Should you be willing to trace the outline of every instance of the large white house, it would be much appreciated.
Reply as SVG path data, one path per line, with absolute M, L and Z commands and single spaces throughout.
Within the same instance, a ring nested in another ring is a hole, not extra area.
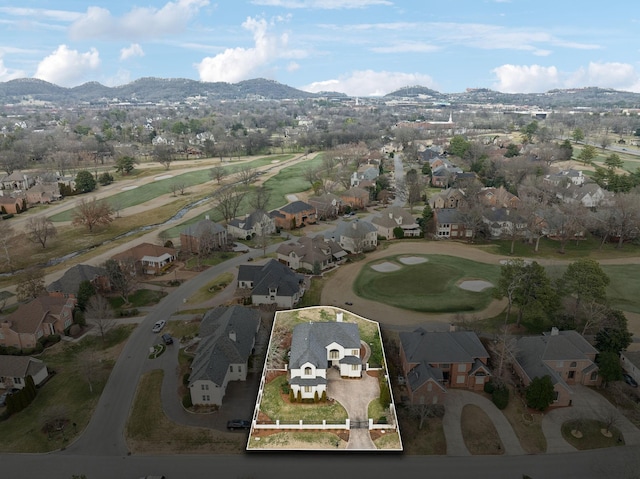
M 340 311 L 336 321 L 303 323 L 296 326 L 293 331 L 289 364 L 289 384 L 296 398 L 307 399 L 320 399 L 327 390 L 327 368 L 334 367 L 339 370 L 341 377 L 350 378 L 360 378 L 362 374 L 362 361 L 360 355 L 360 337 L 358 327 L 355 323 L 342 322 L 342 314 Z

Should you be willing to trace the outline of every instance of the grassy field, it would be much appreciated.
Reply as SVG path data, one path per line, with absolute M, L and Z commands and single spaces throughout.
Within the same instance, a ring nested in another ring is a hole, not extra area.
M 306 423 L 321 424 L 324 419 L 329 423 L 344 423 L 348 417 L 348 415 L 344 407 L 337 402 L 331 403 L 290 403 L 282 398 L 281 394 L 283 385 L 286 384 L 287 379 L 284 375 L 276 378 L 265 385 L 264 392 L 260 405 L 261 412 L 265 414 L 273 421 L 279 420 L 283 423 L 296 423 L 301 419 Z
M 398 271 L 378 272 L 371 267 L 380 262 L 367 263 L 362 269 L 354 284 L 354 291 L 358 296 L 392 305 L 400 308 L 425 312 L 440 312 L 473 311 L 484 309 L 492 299 L 492 287 L 480 292 L 469 291 L 458 288 L 455 284 L 464 279 L 478 279 L 497 284 L 500 272 L 499 266 L 485 264 L 445 255 L 422 255 L 429 261 L 410 265 L 401 263 L 395 255 L 384 259 L 401 267 Z
M 187 304 L 198 304 L 213 298 L 218 293 L 224 289 L 229 283 L 233 281 L 234 275 L 229 271 L 218 276 L 204 286 L 187 300 Z
M 479 406 L 468 404 L 463 407 L 461 415 L 461 428 L 464 441 L 467 448 L 472 455 L 498 455 L 504 453 L 504 448 L 493 423 L 484 411 Z
M 87 425 L 110 373 L 124 343 L 133 329 L 133 326 L 120 326 L 106 333 L 104 342 L 96 336 L 89 336 L 76 343 L 61 342 L 43 352 L 38 358 L 44 361 L 50 372 L 55 372 L 46 384 L 40 388 L 34 401 L 24 410 L 12 416 L 7 420 L 0 423 L 0 452 L 41 453 L 66 447 Z M 43 430 L 45 423 L 58 417 L 66 421 L 64 430 L 56 433 L 49 437 Z
M 185 453 L 218 454 L 238 453 L 242 451 L 244 444 L 244 436 L 240 437 L 231 433 L 213 431 L 209 429 L 184 426 L 174 423 L 167 418 L 162 409 L 160 394 L 163 376 L 163 372 L 159 370 L 154 370 L 143 375 L 138 385 L 138 389 L 126 428 L 127 440 L 132 453 L 168 454 Z
M 149 306 L 157 304 L 167 293 L 158 290 L 138 289 L 128 297 L 129 303 L 126 307 L 133 308 Z M 109 302 L 112 308 L 115 310 L 122 308 L 125 304 L 124 300 L 119 296 L 109 298 Z

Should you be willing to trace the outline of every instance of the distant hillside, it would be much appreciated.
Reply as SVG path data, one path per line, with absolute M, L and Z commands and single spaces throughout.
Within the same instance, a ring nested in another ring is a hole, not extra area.
M 142 78 L 128 84 L 116 87 L 108 87 L 96 82 L 91 82 L 72 88 L 64 88 L 38 79 L 19 79 L 0 83 L 0 104 L 18 103 L 26 100 L 50 102 L 57 105 L 65 105 L 85 103 L 98 104 L 115 101 L 137 103 L 181 102 L 190 97 L 201 97 L 214 101 L 264 98 L 274 100 L 316 98 L 322 96 L 338 99 L 348 96 L 337 92 L 309 93 L 271 80 L 261 79 L 252 79 L 233 84 L 222 82 L 203 82 L 187 79 Z M 443 93 L 421 86 L 409 86 L 385 95 L 382 100 L 397 98 L 410 98 L 419 101 L 455 104 L 498 104 L 522 106 L 536 106 L 543 109 L 567 107 L 618 108 L 640 108 L 640 94 L 593 87 L 580 89 L 552 90 L 545 93 L 513 94 L 503 93 L 487 89 L 472 89 L 459 93 Z
M 108 87 L 96 82 L 91 82 L 72 88 L 64 88 L 38 79 L 21 79 L 0 83 L 0 102 L 5 104 L 19 102 L 25 99 L 63 104 L 70 102 L 102 103 L 106 100 L 117 100 L 125 102 L 155 103 L 163 101 L 174 102 L 184 101 L 188 97 L 202 96 L 214 100 L 229 100 L 262 97 L 269 99 L 292 99 L 311 98 L 318 95 L 302 91 L 267 79 L 254 79 L 233 84 L 221 82 L 214 83 L 183 79 L 141 78 L 131 83 L 116 87 Z

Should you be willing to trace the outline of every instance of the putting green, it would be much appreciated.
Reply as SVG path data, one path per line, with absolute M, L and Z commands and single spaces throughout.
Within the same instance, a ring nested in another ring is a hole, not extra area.
M 441 255 L 420 255 L 429 261 L 415 264 L 407 264 L 400 261 L 400 256 L 391 256 L 366 264 L 361 270 L 354 284 L 354 290 L 357 295 L 363 298 L 410 310 L 436 313 L 466 311 L 477 311 L 485 309 L 492 300 L 493 287 L 482 291 L 473 291 L 461 289 L 457 286 L 464 280 L 484 280 L 496 285 L 500 275 L 500 266 L 486 264 L 451 256 Z M 387 271 L 374 268 L 383 263 L 389 263 L 399 266 L 397 270 Z

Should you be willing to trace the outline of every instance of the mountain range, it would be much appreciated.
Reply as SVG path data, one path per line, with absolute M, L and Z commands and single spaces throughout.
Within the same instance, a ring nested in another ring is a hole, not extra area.
M 260 78 L 234 83 L 217 82 L 213 83 L 186 79 L 166 79 L 148 77 L 115 87 L 108 87 L 96 82 L 91 82 L 71 88 L 65 88 L 42 80 L 26 78 L 0 82 L 0 105 L 16 104 L 25 100 L 49 102 L 54 105 L 91 104 L 103 104 L 115 101 L 137 103 L 179 102 L 196 97 L 205 101 L 240 100 L 263 98 L 272 100 L 321 98 L 329 96 L 333 98 L 347 98 L 345 94 L 335 92 L 313 93 L 300 90 L 275 81 Z M 397 99 L 413 99 L 427 103 L 440 104 L 499 104 L 521 106 L 534 106 L 544 109 L 572 107 L 610 108 L 640 108 L 640 93 L 635 93 L 594 87 L 577 89 L 553 90 L 543 93 L 503 93 L 487 89 L 472 89 L 459 93 L 443 93 L 421 86 L 409 86 L 383 96 L 382 101 Z

